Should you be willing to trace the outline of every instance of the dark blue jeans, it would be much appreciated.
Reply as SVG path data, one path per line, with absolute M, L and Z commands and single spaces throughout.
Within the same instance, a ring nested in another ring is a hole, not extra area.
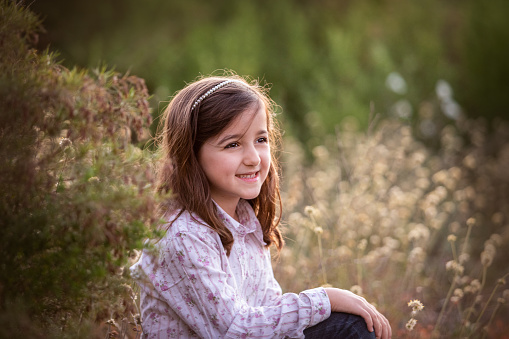
M 303 331 L 306 339 L 320 339 L 324 338 L 331 339 L 335 338 L 362 339 L 375 339 L 375 331 L 369 333 L 365 320 L 359 316 L 346 313 L 333 312 L 329 318 L 324 321 Z

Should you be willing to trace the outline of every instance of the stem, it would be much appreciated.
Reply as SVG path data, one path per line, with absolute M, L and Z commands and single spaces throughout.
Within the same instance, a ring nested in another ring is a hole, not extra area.
M 58 190 L 60 189 L 60 185 L 62 185 L 63 181 L 62 175 L 63 175 L 64 170 L 67 165 L 68 160 L 68 156 L 66 155 L 65 154 L 64 161 L 63 165 L 58 176 L 58 181 L 55 190 L 58 194 Z
M 501 282 L 497 282 L 489 298 L 479 316 L 477 319 L 475 324 L 477 324 L 480 320 L 487 308 L 495 293 L 499 286 L 500 286 L 505 283 L 504 282 L 500 283 Z M 499 281 L 504 280 L 509 274 L 509 273 L 508 273 L 503 276 L 503 277 L 499 279 Z
M 487 308 L 487 307 L 492 299 L 495 293 L 498 288 L 499 284 L 497 284 L 493 290 L 489 298 L 481 312 L 475 323 L 475 325 L 477 325 L 484 313 Z
M 128 335 L 127 330 L 128 332 L 128 328 L 127 319 L 125 318 L 122 319 L 121 334 L 121 338 L 124 338 L 124 336 Z
M 506 273 L 503 277 L 499 279 L 499 280 L 493 289 L 489 298 L 481 312 L 481 313 L 475 322 L 475 326 L 481 319 L 481 318 L 488 307 L 489 304 L 493 298 L 494 295 L 498 288 L 498 287 L 506 283 L 504 282 L 501 283 L 500 281 L 504 281 L 505 279 L 509 274 L 509 273 Z M 497 309 L 500 304 L 497 304 L 497 306 L 493 312 L 490 319 L 490 323 Z
M 466 325 L 469 321 L 470 317 L 471 316 L 475 306 L 477 297 L 479 296 L 484 286 L 486 280 L 487 270 L 487 266 L 483 266 L 483 272 L 481 286 L 474 297 L 474 299 L 471 306 L 468 310 L 468 312 L 463 322 L 463 326 L 461 331 L 460 334 L 460 338 L 462 335 Z
M 453 255 L 454 261 L 457 261 L 455 262 L 459 263 L 458 257 L 456 251 L 455 245 L 452 241 L 451 243 L 451 247 Z
M 483 266 L 483 274 L 482 279 L 481 286 L 478 292 L 479 295 L 484 287 L 486 281 L 487 271 L 487 266 Z
M 446 308 L 449 300 L 451 296 L 456 284 L 456 280 L 457 274 L 455 274 L 449 290 L 446 297 L 445 301 L 438 318 L 434 329 L 432 333 L 432 337 L 434 337 L 433 335 L 437 333 L 438 331 L 439 325 L 441 321 Z
M 327 284 L 327 278 L 325 270 L 323 263 L 322 245 L 321 240 L 321 234 L 317 234 L 319 251 L 320 264 L 322 273 L 322 277 L 325 285 Z
M 500 306 L 500 302 L 499 304 L 498 302 L 493 312 L 487 325 L 485 326 L 488 327 L 489 327 L 494 319 L 495 315 L 497 312 Z M 486 335 L 486 333 L 485 331 L 482 338 L 484 339 Z
M 357 270 L 357 284 L 360 286 L 362 286 L 362 273 L 361 256 L 361 251 L 360 248 L 357 252 L 357 262 L 356 266 Z
M 461 254 L 465 253 L 468 242 L 471 232 L 472 226 L 473 228 L 473 223 L 471 223 L 468 227 L 468 228 L 465 240 L 463 245 L 462 250 L 460 254 Z

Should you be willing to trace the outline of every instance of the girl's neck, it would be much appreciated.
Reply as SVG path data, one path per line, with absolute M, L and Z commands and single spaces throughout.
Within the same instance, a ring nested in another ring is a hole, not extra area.
M 240 200 L 232 201 L 227 201 L 229 202 L 214 199 L 214 200 L 221 208 L 225 212 L 231 217 L 238 222 L 239 222 L 239 218 L 237 212 L 237 206 Z

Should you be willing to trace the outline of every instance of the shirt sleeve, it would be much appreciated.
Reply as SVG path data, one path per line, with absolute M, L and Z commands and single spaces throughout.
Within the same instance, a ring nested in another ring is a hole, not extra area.
M 249 306 L 243 298 L 237 294 L 237 287 L 232 285 L 232 280 L 221 266 L 225 256 L 222 249 L 217 247 L 217 241 L 212 235 L 203 233 L 199 234 L 180 232 L 165 242 L 165 247 L 161 248 L 157 264 L 153 268 L 149 278 L 163 299 L 194 332 L 203 338 L 243 338 L 251 337 L 265 338 L 282 337 L 303 338 L 303 330 L 330 317 L 330 303 L 324 288 L 319 288 L 305 291 L 298 294 L 289 293 L 280 295 L 279 300 L 267 300 L 268 305 L 256 307 Z

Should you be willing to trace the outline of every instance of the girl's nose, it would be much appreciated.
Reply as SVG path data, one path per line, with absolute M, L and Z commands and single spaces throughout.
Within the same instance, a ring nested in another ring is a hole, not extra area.
M 254 145 L 251 146 L 246 148 L 244 154 L 244 158 L 243 160 L 245 165 L 252 166 L 257 166 L 260 162 L 260 157 L 257 150 Z

